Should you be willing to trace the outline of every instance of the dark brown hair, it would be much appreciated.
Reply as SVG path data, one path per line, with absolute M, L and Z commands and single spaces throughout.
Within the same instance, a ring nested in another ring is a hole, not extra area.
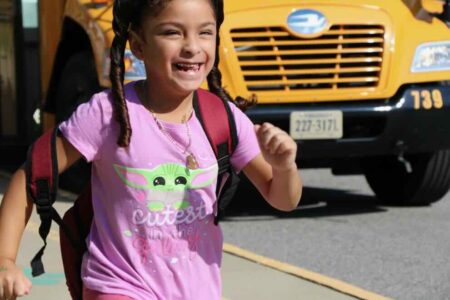
M 171 0 L 115 0 L 113 10 L 113 28 L 115 35 L 112 45 L 110 54 L 111 62 L 110 79 L 112 86 L 112 94 L 114 106 L 114 112 L 115 120 L 119 123 L 120 130 L 117 144 L 121 147 L 128 147 L 132 133 L 129 116 L 124 94 L 124 54 L 130 28 L 139 28 L 144 16 L 158 15 Z M 218 67 L 219 63 L 219 54 L 218 50 L 220 45 L 219 29 L 224 19 L 223 0 L 211 0 L 215 13 L 217 26 L 216 57 L 213 69 L 208 75 L 207 79 L 209 90 L 225 101 L 230 101 L 235 103 L 240 109 L 244 110 L 250 106 L 255 104 L 255 99 L 249 101 L 241 97 L 234 99 L 228 93 L 222 86 L 222 76 Z

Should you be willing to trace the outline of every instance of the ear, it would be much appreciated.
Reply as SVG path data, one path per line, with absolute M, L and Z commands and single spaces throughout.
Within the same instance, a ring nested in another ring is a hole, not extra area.
M 134 56 L 140 60 L 143 60 L 144 56 L 143 49 L 144 44 L 145 44 L 143 39 L 140 34 L 139 34 L 132 30 L 129 30 L 128 33 L 130 48 Z
M 192 189 L 198 189 L 206 187 L 210 185 L 217 179 L 218 173 L 218 166 L 219 165 L 215 164 L 210 167 L 205 169 L 190 170 L 191 176 L 191 184 L 189 188 Z
M 148 176 L 150 172 L 148 170 L 142 169 L 129 168 L 121 166 L 114 164 L 113 166 L 120 179 L 128 186 L 134 188 L 147 190 L 149 185 Z

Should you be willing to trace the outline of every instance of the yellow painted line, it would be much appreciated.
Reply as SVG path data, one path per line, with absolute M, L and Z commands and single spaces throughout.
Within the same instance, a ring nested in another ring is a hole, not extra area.
M 356 298 L 370 300 L 389 300 L 391 299 L 363 289 L 342 281 L 314 272 L 301 268 L 279 261 L 254 253 L 230 244 L 224 243 L 223 251 L 230 254 L 246 259 L 271 268 L 306 280 L 329 288 L 338 291 L 338 292 L 352 296 Z

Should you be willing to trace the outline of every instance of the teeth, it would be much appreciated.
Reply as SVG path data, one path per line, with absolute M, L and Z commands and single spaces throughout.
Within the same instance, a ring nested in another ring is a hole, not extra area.
M 184 71 L 195 70 L 193 71 L 198 71 L 200 67 L 200 64 L 189 64 L 183 63 L 179 63 L 175 65 L 178 66 L 176 67 Z

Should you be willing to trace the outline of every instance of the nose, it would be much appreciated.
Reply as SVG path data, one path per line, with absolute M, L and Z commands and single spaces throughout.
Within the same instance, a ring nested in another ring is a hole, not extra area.
M 189 36 L 191 37 L 186 37 L 183 45 L 182 52 L 184 55 L 189 56 L 193 56 L 199 53 L 200 53 L 201 50 L 199 42 L 197 38 L 195 37 Z

